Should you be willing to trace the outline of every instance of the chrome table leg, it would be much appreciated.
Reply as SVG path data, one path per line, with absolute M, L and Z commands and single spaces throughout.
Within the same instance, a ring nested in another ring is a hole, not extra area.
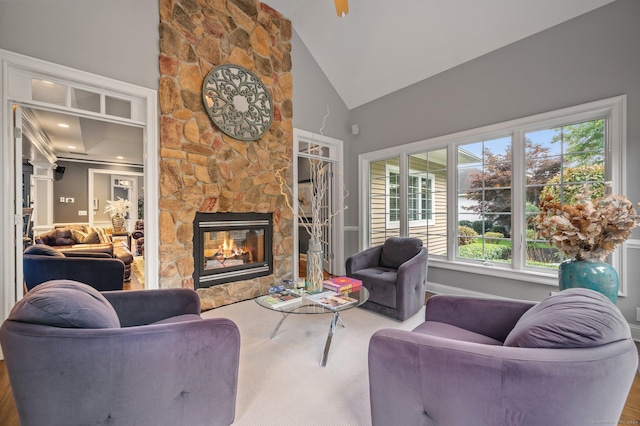
M 270 338 L 273 339 L 276 335 L 280 327 L 286 318 L 288 317 L 289 313 L 285 313 L 283 312 L 282 314 L 283 316 L 274 329 Z
M 330 348 L 333 335 L 334 334 L 336 325 L 338 321 L 344 326 L 342 322 L 339 317 L 339 312 L 334 312 L 326 342 L 323 354 L 321 361 L 321 366 L 326 366 L 327 361 L 328 357 L 328 353 Z

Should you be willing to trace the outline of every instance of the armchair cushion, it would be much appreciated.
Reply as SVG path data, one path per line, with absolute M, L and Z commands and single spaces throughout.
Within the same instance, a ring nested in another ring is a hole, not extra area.
M 417 255 L 420 251 L 423 245 L 422 241 L 417 238 L 410 238 L 390 237 L 383 245 L 380 257 L 380 266 L 389 268 L 398 269 L 403 263 Z
M 490 345 L 496 345 L 500 346 L 504 343 L 500 341 L 487 336 L 446 323 L 434 321 L 426 321 L 414 329 L 412 332 L 433 336 L 462 341 Z
M 509 346 L 533 348 L 581 348 L 598 346 L 623 340 L 628 338 L 628 326 L 624 318 L 618 309 L 612 309 L 611 304 L 607 297 L 593 290 L 577 289 L 567 289 L 547 298 L 523 314 L 505 340 L 504 345 Z
M 108 301 L 95 289 L 85 284 L 69 280 L 54 280 L 37 286 L 16 304 L 7 319 L 20 322 L 66 328 L 88 328 L 92 329 L 107 328 L 119 328 L 120 324 L 116 311 Z
M 358 271 L 357 278 L 367 283 L 366 287 L 371 291 L 369 301 L 392 308 L 397 308 L 397 270 L 386 267 L 373 267 Z

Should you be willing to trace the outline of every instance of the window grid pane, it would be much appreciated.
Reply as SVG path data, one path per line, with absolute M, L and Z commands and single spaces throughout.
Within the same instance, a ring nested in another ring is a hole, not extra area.
M 605 120 L 599 119 L 548 129 L 525 133 L 526 148 L 525 210 L 526 238 L 525 265 L 529 267 L 546 268 L 556 268 L 563 259 L 563 255 L 546 241 L 539 238 L 532 220 L 539 211 L 541 201 L 547 198 L 564 204 L 577 202 L 576 195 L 583 193 L 586 187 L 597 196 L 602 196 L 604 191 L 605 173 Z
M 512 222 L 511 218 L 512 190 L 512 141 L 510 136 L 459 145 L 457 149 L 458 155 L 458 189 L 457 196 L 458 202 L 457 221 L 458 225 L 457 240 L 457 254 L 459 258 L 496 264 L 508 264 L 512 263 L 511 234 Z

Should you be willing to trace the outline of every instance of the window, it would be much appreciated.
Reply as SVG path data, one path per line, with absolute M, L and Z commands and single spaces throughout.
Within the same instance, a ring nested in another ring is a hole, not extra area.
M 399 157 L 392 157 L 370 162 L 369 166 L 368 187 L 366 192 L 371 194 L 367 201 L 369 216 L 368 221 L 370 232 L 370 245 L 378 245 L 383 243 L 387 239 L 392 236 L 399 236 L 399 228 L 396 224 L 400 218 L 400 192 Z
M 395 224 L 399 223 L 400 213 L 400 192 L 399 173 L 396 171 L 391 171 L 387 173 L 387 185 L 388 201 L 387 205 L 388 213 L 388 222 Z
M 434 218 L 433 214 L 434 208 L 434 201 L 433 197 L 435 181 L 433 175 L 408 175 L 408 211 L 409 221 L 413 223 L 421 222 L 425 224 L 433 224 Z M 412 170 L 410 173 L 414 173 Z
M 511 261 L 511 244 L 510 237 L 512 226 L 511 206 L 512 180 L 512 137 L 508 136 L 458 145 L 457 150 L 458 199 L 459 205 L 457 217 L 458 249 L 457 253 L 459 258 L 486 262 L 507 263 Z
M 362 223 L 366 223 L 362 244 L 366 247 L 380 244 L 391 235 L 420 237 L 428 248 L 434 266 L 482 273 L 557 285 L 556 270 L 562 259 L 561 253 L 538 237 L 532 219 L 538 214 L 541 197 L 551 196 L 561 202 L 573 202 L 575 195 L 587 184 L 592 190 L 603 191 L 605 181 L 611 181 L 613 193 L 624 193 L 624 110 L 626 98 L 622 96 L 565 109 L 361 155 L 359 165 L 369 179 L 361 194 L 369 199 L 369 209 L 363 212 Z M 619 272 L 623 268 L 621 249 L 609 259 Z
M 597 196 L 602 196 L 605 186 L 605 119 L 596 119 L 554 128 L 546 128 L 525 133 L 525 197 L 526 249 L 525 258 L 526 266 L 533 267 L 539 266 L 555 269 L 563 259 L 562 253 L 545 241 L 537 239 L 533 219 L 539 210 L 538 205 L 543 198 L 550 197 L 562 203 L 574 203 L 576 194 L 583 190 L 586 184 Z
M 434 210 L 434 187 L 435 183 L 434 176 L 426 173 L 411 169 L 407 178 L 408 219 L 411 226 L 415 226 L 426 225 L 429 221 L 433 225 L 434 218 L 433 214 Z M 400 193 L 401 189 L 400 180 L 400 175 L 397 167 L 393 166 L 387 166 L 389 170 L 386 172 L 387 180 L 387 189 L 388 199 L 387 203 L 388 215 L 388 226 L 393 227 L 398 227 L 400 222 Z

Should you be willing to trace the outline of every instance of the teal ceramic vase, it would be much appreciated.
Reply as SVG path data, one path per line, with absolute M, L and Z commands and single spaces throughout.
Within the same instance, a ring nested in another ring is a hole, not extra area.
M 558 273 L 559 283 L 559 287 L 561 291 L 569 288 L 585 288 L 597 291 L 605 295 L 615 304 L 617 300 L 619 283 L 619 278 L 615 269 L 608 263 L 597 261 L 569 259 L 562 262 L 559 267 Z

